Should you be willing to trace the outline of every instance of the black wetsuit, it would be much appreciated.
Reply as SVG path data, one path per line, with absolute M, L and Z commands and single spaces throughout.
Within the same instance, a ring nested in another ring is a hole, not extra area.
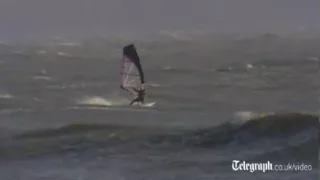
M 136 102 L 139 102 L 144 103 L 145 90 L 143 89 L 140 90 L 133 88 L 134 91 L 137 92 L 137 97 L 131 101 L 130 105 L 131 105 Z

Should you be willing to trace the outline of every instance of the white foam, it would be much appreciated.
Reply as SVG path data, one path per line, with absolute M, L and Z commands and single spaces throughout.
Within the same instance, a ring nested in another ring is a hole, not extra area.
M 74 42 L 62 42 L 64 43 L 59 43 L 59 45 L 64 46 L 68 46 L 72 47 L 81 46 L 81 44 Z
M 75 106 L 73 107 L 69 107 L 65 109 L 68 110 L 89 110 L 106 111 L 124 111 L 128 112 L 126 111 L 135 112 L 149 112 L 155 113 L 159 112 L 153 109 L 147 108 L 139 108 L 123 107 L 93 107 L 95 106 L 89 107 L 79 107 Z
M 20 51 L 15 51 L 14 54 L 22 54 L 22 52 Z
M 274 114 L 275 113 L 262 113 L 247 111 L 239 111 L 241 112 L 236 112 L 234 115 L 233 123 L 234 122 L 239 123 L 243 123 L 247 121 L 249 121 L 256 118 L 263 117 Z
M 149 85 L 147 86 L 154 87 L 160 87 L 162 85 L 155 83 L 150 83 L 146 85 Z
M 234 115 L 234 119 L 233 119 L 234 121 L 232 122 L 243 123 L 250 120 L 255 118 L 260 116 L 259 115 L 259 114 L 254 112 L 248 111 L 239 111 L 241 112 L 236 112 Z
M 13 98 L 13 96 L 9 94 L 5 93 L 4 94 L 0 94 L 0 99 L 9 99 Z
M 311 61 L 319 61 L 320 58 L 318 57 L 308 57 L 307 59 Z
M 88 97 L 82 98 L 76 102 L 78 103 L 77 104 L 84 105 L 88 105 L 105 106 L 113 106 L 126 105 L 130 102 L 126 99 L 120 98 L 111 98 L 107 99 L 99 96 L 94 96 L 92 97 Z
M 86 97 L 82 99 L 77 102 L 78 104 L 91 105 L 103 105 L 110 106 L 112 103 L 109 101 L 101 97 Z
M 245 66 L 249 69 L 253 68 L 253 65 L 252 64 L 248 64 Z
M 34 76 L 33 79 L 36 80 L 44 80 L 48 81 L 52 80 L 52 78 L 47 76 Z
M 69 57 L 73 57 L 73 55 L 68 53 L 62 52 L 58 52 L 57 54 L 58 56 Z
M 182 31 L 174 31 L 162 30 L 164 31 L 160 31 L 159 34 L 163 36 L 169 37 L 177 40 L 191 40 L 191 36 L 186 33 Z

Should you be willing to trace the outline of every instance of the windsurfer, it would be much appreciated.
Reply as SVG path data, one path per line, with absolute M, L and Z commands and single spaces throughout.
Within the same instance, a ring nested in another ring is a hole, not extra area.
M 145 91 L 144 87 L 142 85 L 140 89 L 138 89 L 133 87 L 132 89 L 136 92 L 136 98 L 131 101 L 130 105 L 134 105 L 132 104 L 136 102 L 139 103 L 144 103 Z
M 145 93 L 144 82 L 144 73 L 141 64 L 139 56 L 134 45 L 133 44 L 129 44 L 123 48 L 123 52 L 122 71 L 122 79 L 121 88 L 125 90 L 136 97 L 130 102 L 130 105 L 133 105 L 135 103 L 144 104 L 144 99 L 146 92 Z

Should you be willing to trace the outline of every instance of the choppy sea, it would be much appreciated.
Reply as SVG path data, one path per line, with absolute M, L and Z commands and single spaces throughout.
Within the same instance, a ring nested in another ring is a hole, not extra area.
M 46 43 L 0 44 L 0 177 L 4 180 L 165 180 L 275 179 L 318 179 L 319 155 L 319 77 L 320 39 L 286 38 L 274 35 L 265 35 L 256 37 L 238 38 L 217 37 L 185 38 L 167 37 L 153 40 L 105 38 L 94 38 L 75 43 L 67 41 L 54 41 Z M 146 78 L 147 101 L 157 103 L 152 107 L 132 107 L 128 105 L 132 97 L 119 89 L 122 47 L 129 43 L 135 43 L 140 55 Z M 233 160 L 250 163 L 264 163 L 269 161 L 274 166 L 292 164 L 313 166 L 308 170 L 266 171 L 235 171 L 232 167 Z

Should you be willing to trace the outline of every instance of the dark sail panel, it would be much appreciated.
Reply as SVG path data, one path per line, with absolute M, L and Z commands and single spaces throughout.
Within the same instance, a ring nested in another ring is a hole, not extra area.
M 144 84 L 145 80 L 144 79 L 144 73 L 142 69 L 141 62 L 140 64 L 140 59 L 135 47 L 133 44 L 130 44 L 126 46 L 123 49 L 123 56 L 130 60 L 134 64 L 137 69 L 139 73 L 141 84 Z

